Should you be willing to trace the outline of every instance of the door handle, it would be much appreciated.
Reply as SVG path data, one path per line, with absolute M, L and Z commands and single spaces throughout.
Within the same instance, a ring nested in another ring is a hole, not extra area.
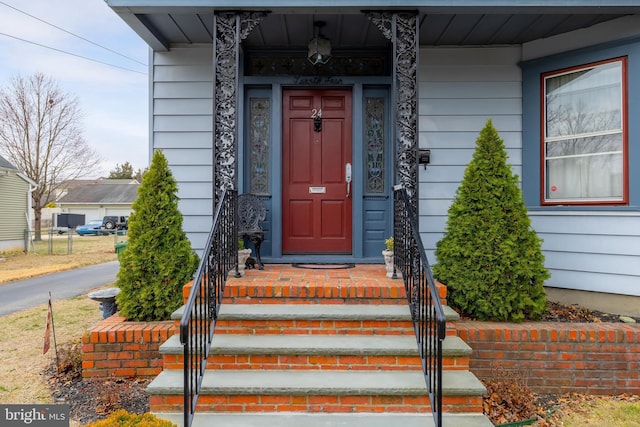
M 351 163 L 346 163 L 345 168 L 345 178 L 347 186 L 347 192 L 346 197 L 349 198 L 351 197 L 351 191 L 352 171 L 352 167 Z

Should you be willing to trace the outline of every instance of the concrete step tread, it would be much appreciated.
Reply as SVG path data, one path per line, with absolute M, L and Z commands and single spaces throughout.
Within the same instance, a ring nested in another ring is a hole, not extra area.
M 435 425 L 431 414 L 400 414 L 378 413 L 330 414 L 284 413 L 239 414 L 217 413 L 208 413 L 202 412 L 195 415 L 192 427 L 224 426 L 229 427 L 252 427 L 261 426 L 284 427 L 391 427 L 399 426 L 410 427 L 431 427 Z M 483 414 L 443 414 L 443 424 L 452 427 L 495 427 Z M 159 417 L 171 421 L 181 427 L 183 423 L 183 413 L 154 413 Z
M 262 371 L 252 370 L 228 370 L 218 371 L 207 370 L 202 381 L 202 395 L 212 394 L 239 395 L 255 394 L 286 395 L 296 394 L 314 395 L 410 395 L 417 396 L 426 394 L 425 380 L 421 371 L 335 371 L 331 370 L 313 371 L 298 370 L 290 371 L 266 370 Z M 482 395 L 487 391 L 480 381 L 469 371 L 444 371 L 443 376 L 443 396 L 473 396 Z M 183 370 L 164 370 L 148 385 L 147 390 L 151 395 L 182 395 Z
M 262 355 L 290 354 L 303 355 L 382 355 L 405 356 L 418 356 L 418 351 L 415 337 L 408 335 L 297 335 L 273 335 L 215 334 L 212 343 L 212 354 L 239 354 Z M 443 357 L 470 356 L 472 349 L 462 340 L 456 336 L 447 336 L 443 343 Z M 160 350 L 161 354 L 183 354 L 183 348 L 180 343 L 178 334 L 174 336 L 161 345 Z
M 398 305 L 342 304 L 221 304 L 219 318 L 225 320 L 261 320 L 268 319 L 291 320 L 350 320 L 411 321 L 411 316 L 408 305 Z M 447 306 L 443 306 L 444 311 L 447 321 L 454 321 L 459 319 L 459 315 L 454 310 Z M 184 311 L 184 305 L 172 314 L 171 320 L 180 320 Z

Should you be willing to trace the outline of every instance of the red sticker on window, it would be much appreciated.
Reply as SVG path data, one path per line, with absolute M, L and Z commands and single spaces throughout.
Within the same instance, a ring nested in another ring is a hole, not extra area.
M 557 187 L 556 186 L 552 186 L 551 189 L 552 193 L 553 192 L 557 191 Z

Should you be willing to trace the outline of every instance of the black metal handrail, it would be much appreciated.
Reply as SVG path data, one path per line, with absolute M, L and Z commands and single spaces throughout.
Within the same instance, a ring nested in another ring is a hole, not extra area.
M 433 278 L 420 235 L 415 210 L 411 203 L 406 190 L 400 186 L 394 189 L 394 264 L 401 272 L 411 312 L 421 360 L 431 406 L 436 427 L 442 427 L 442 347 L 446 334 L 446 321 L 441 301 Z
M 214 331 L 227 277 L 230 271 L 237 266 L 238 253 L 237 248 L 237 192 L 233 190 L 224 190 L 216 209 L 212 228 L 184 310 L 180 325 L 180 340 L 184 350 L 184 427 L 191 426 L 196 409 L 197 401 L 205 371 Z

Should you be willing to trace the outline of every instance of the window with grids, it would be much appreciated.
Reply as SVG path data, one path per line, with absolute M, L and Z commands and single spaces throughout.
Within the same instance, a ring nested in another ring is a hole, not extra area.
M 626 130 L 626 58 L 621 58 L 543 75 L 543 170 L 543 204 L 621 204 L 626 202 L 626 169 L 625 164 Z

